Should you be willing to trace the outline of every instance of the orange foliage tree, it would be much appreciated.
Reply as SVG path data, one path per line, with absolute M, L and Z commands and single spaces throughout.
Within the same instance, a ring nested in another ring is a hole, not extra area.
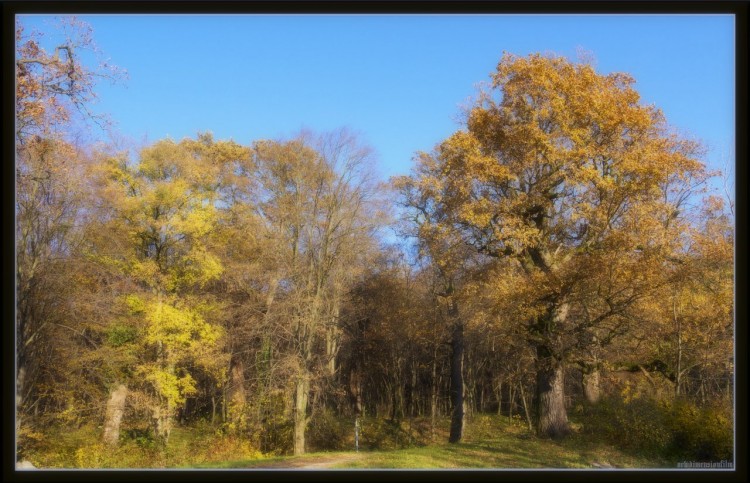
M 419 154 L 415 174 L 401 182 L 430 200 L 429 208 L 442 213 L 442 222 L 461 234 L 463 241 L 487 257 L 513 260 L 517 268 L 514 285 L 500 279 L 496 287 L 498 300 L 510 300 L 512 294 L 520 295 L 517 320 L 536 350 L 538 417 L 538 433 L 554 437 L 561 436 L 569 431 L 564 401 L 563 368 L 580 345 L 579 332 L 605 329 L 653 286 L 650 276 L 659 273 L 659 264 L 679 240 L 676 214 L 693 189 L 705 179 L 704 167 L 699 161 L 700 145 L 671 133 L 660 109 L 641 103 L 632 77 L 622 73 L 598 74 L 591 65 L 571 62 L 561 57 L 536 55 L 519 57 L 507 54 L 500 60 L 490 89 L 483 91 L 468 112 L 465 126 L 438 145 L 432 153 Z M 623 328 L 615 323 L 608 332 Z

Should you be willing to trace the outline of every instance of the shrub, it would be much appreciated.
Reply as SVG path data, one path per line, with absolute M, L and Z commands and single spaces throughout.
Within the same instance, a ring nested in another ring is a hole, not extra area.
M 683 460 L 710 461 L 731 460 L 733 443 L 731 411 L 715 406 L 699 408 L 687 400 L 659 401 L 643 397 L 623 399 L 614 397 L 602 400 L 599 404 L 586 408 L 583 427 L 583 431 L 603 438 L 620 448 L 642 454 L 659 455 L 674 461 Z
M 349 418 L 343 418 L 337 417 L 329 408 L 325 408 L 316 414 L 311 421 L 306 436 L 310 450 L 347 450 L 353 448 L 354 432 L 354 422 Z
M 81 428 L 57 427 L 48 428 L 41 437 L 34 437 L 37 442 L 34 446 L 27 445 L 28 450 L 24 456 L 39 468 L 145 468 L 188 467 L 206 463 L 242 459 L 254 459 L 263 457 L 256 446 L 247 439 L 236 435 L 224 435 L 209 425 L 199 424 L 193 427 L 178 427 L 173 429 L 171 437 L 166 445 L 154 439 L 150 430 L 139 428 L 128 428 L 121 432 L 119 444 L 115 449 L 101 443 L 101 429 L 93 426 L 85 426 Z
M 648 399 L 636 398 L 627 402 L 618 398 L 604 399 L 594 406 L 587 409 L 583 427 L 584 431 L 602 437 L 623 449 L 640 453 L 663 454 L 665 449 L 669 446 L 672 435 L 663 411 L 657 402 Z
M 699 409 L 689 402 L 684 400 L 677 400 L 668 408 L 669 416 L 668 420 L 674 436 L 671 451 L 674 455 L 682 459 L 690 459 L 700 461 L 712 461 L 731 460 L 733 453 L 733 439 L 731 411 L 718 405 L 708 406 Z
M 368 450 L 384 450 L 403 449 L 420 444 L 415 439 L 418 433 L 415 428 L 409 428 L 409 422 L 404 422 L 374 418 L 375 417 L 364 417 L 361 419 L 360 440 L 360 448 Z M 402 428 L 406 425 L 407 429 Z

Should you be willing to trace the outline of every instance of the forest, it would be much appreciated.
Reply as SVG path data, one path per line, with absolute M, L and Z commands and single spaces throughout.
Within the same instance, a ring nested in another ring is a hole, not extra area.
M 704 145 L 673 130 L 657 106 L 644 103 L 628 73 L 601 74 L 589 63 L 551 54 L 500 55 L 496 70 L 464 112 L 461 128 L 438 144 L 415 154 L 409 175 L 382 180 L 375 173 L 375 151 L 351 128 L 319 133 L 307 129 L 283 139 L 258 139 L 246 145 L 202 132 L 191 138 L 156 140 L 136 152 L 80 134 L 109 120 L 91 107 L 99 81 L 125 82 L 120 67 L 83 62 L 83 52 L 94 52 L 94 35 L 87 23 L 70 18 L 65 43 L 50 51 L 19 22 L 16 31 L 16 313 L 16 458 L 38 468 L 191 467 L 230 460 L 261 461 L 329 451 L 362 453 L 413 448 L 452 448 L 508 431 L 539 444 L 591 441 L 669 468 L 681 461 L 734 461 L 734 201 L 710 182 L 727 175 L 706 167 Z

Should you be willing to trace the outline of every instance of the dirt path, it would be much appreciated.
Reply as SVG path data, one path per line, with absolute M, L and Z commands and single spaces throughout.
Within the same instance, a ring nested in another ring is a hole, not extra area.
M 354 454 L 348 455 L 331 457 L 297 458 L 289 460 L 273 462 L 265 465 L 261 464 L 252 467 L 257 468 L 267 468 L 280 469 L 285 468 L 298 470 L 312 470 L 329 469 L 335 465 L 359 459 L 362 455 Z

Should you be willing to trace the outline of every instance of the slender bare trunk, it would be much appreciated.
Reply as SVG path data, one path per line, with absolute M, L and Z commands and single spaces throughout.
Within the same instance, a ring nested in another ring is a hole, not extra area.
M 676 294 L 673 299 L 673 314 L 677 335 L 677 358 L 675 378 L 675 395 L 679 397 L 681 392 L 682 360 L 682 343 L 681 320 L 678 314 Z
M 431 440 L 435 439 L 436 422 L 438 406 L 438 392 L 437 369 L 437 347 L 433 352 L 431 387 Z
M 336 373 L 336 358 L 338 354 L 339 348 L 340 331 L 338 325 L 338 321 L 340 313 L 340 298 L 338 294 L 334 297 L 334 304 L 330 323 L 327 325 L 325 334 L 326 338 L 326 365 L 329 377 L 334 377 Z
M 533 426 L 528 407 L 522 382 L 519 382 L 519 389 L 523 405 L 525 416 L 529 430 L 533 432 Z
M 415 417 L 418 407 L 417 406 L 418 402 L 417 391 L 417 367 L 416 363 L 411 363 L 411 375 L 409 395 L 409 413 L 410 417 Z
M 499 380 L 496 387 L 496 393 L 498 405 L 497 411 L 497 415 L 500 416 L 502 413 L 502 386 L 503 388 L 502 380 Z
M 464 402 L 463 359 L 464 347 L 463 326 L 459 321 L 455 321 L 453 329 L 452 339 L 451 372 L 450 391 L 452 407 L 449 442 L 456 443 L 462 439 L 465 411 Z

